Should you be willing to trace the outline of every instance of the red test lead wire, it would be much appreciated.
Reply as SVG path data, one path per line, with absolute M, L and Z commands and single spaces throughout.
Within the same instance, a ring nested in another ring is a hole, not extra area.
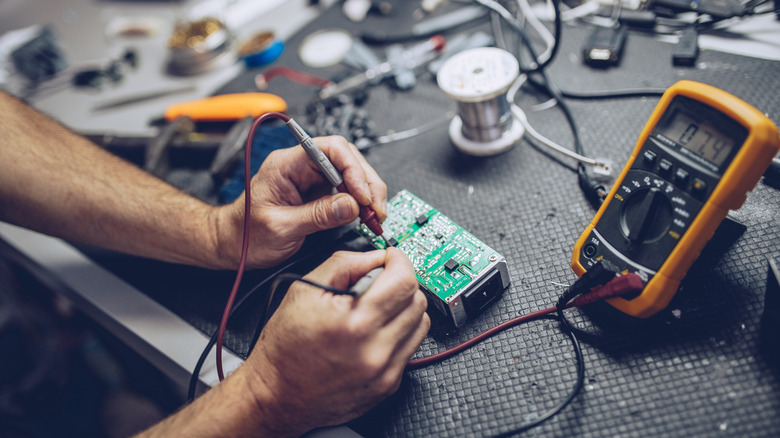
M 250 232 L 251 204 L 251 151 L 254 134 L 258 126 L 266 120 L 270 118 L 277 118 L 287 122 L 291 119 L 284 114 L 276 112 L 269 112 L 257 118 L 253 123 L 248 134 L 245 146 L 245 159 L 244 168 L 245 176 L 244 180 L 245 184 L 245 208 L 243 230 L 243 237 L 241 253 L 239 264 L 233 286 L 224 310 L 218 331 L 216 346 L 216 362 L 218 377 L 221 382 L 224 378 L 224 374 L 222 362 L 222 351 L 224 335 L 226 330 L 226 326 L 245 268 L 248 252 Z
M 423 358 L 412 360 L 407 363 L 407 369 L 421 368 L 450 357 L 482 341 L 516 325 L 556 312 L 558 308 L 554 306 L 520 316 L 500 324 L 452 348 Z M 645 285 L 637 274 L 629 273 L 615 278 L 604 285 L 569 302 L 564 308 L 579 307 L 595 302 L 642 290 Z
M 317 164 L 325 176 L 340 192 L 349 193 L 340 174 L 325 155 L 316 145 L 308 134 L 293 120 L 287 115 L 277 112 L 269 112 L 257 118 L 253 123 L 248 134 L 245 146 L 245 161 L 244 165 L 245 179 L 245 208 L 243 240 L 240 260 L 234 284 L 225 307 L 218 331 L 216 357 L 217 372 L 220 381 L 224 380 L 224 374 L 222 362 L 222 349 L 226 326 L 245 268 L 248 252 L 250 229 L 251 207 L 251 150 L 255 131 L 259 125 L 269 118 L 277 118 L 285 122 L 287 126 L 309 155 Z M 383 230 L 376 216 L 376 212 L 369 207 L 360 205 L 360 212 L 361 223 L 365 223 L 368 228 L 378 236 L 382 236 Z

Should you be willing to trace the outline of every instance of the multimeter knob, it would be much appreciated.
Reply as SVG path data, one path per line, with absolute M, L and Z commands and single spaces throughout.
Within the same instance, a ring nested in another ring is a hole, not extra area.
M 620 226 L 624 236 L 633 244 L 640 244 L 655 241 L 667 233 L 673 220 L 671 203 L 668 197 L 659 189 L 655 187 L 650 188 L 646 187 L 634 191 L 626 197 L 620 213 Z

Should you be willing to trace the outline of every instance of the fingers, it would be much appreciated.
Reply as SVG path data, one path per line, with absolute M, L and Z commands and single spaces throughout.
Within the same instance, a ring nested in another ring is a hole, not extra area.
M 384 270 L 375 280 L 366 292 L 356 302 L 357 309 L 375 330 L 388 324 L 413 305 L 417 295 L 421 293 L 410 261 L 401 251 L 395 248 L 384 250 L 377 250 L 364 253 L 338 252 L 305 277 L 310 280 L 344 289 L 355 283 L 372 269 L 384 265 Z M 425 306 L 417 302 L 417 317 L 425 311 Z
M 354 196 L 359 204 L 369 206 L 376 211 L 381 222 L 386 218 L 386 211 L 387 189 L 386 185 L 353 144 L 347 142 L 343 137 L 337 136 L 330 136 L 313 139 L 341 173 L 350 194 Z
M 281 218 L 292 226 L 300 227 L 302 235 L 324 230 L 347 224 L 357 217 L 359 205 L 368 205 L 376 212 L 380 222 L 387 218 L 387 190 L 385 184 L 354 145 L 348 143 L 343 137 L 331 136 L 314 139 L 317 144 L 329 158 L 341 173 L 350 194 L 320 197 L 304 204 L 302 193 L 312 194 L 317 187 L 325 187 L 327 183 L 317 166 L 300 146 L 275 151 L 268 158 L 261 169 L 269 181 L 257 182 L 258 186 L 276 206 L 294 207 L 301 206 L 301 210 L 291 210 Z M 355 198 L 352 202 L 344 196 Z
M 415 294 L 420 290 L 411 262 L 400 250 L 391 247 L 386 250 L 384 263 L 385 269 L 376 279 L 372 285 L 361 298 L 361 305 L 377 326 L 383 326 L 394 319 L 413 302 Z
M 348 224 L 356 219 L 359 213 L 359 206 L 352 196 L 340 193 L 332 195 L 324 196 L 299 206 L 285 207 L 280 207 L 279 220 L 293 229 L 295 234 L 302 237 L 317 232 Z
M 385 251 L 381 250 L 376 250 L 362 253 L 341 251 L 337 252 L 318 267 L 304 277 L 308 279 L 323 284 L 327 284 L 337 288 L 346 289 L 368 273 L 370 270 L 383 265 L 385 258 Z

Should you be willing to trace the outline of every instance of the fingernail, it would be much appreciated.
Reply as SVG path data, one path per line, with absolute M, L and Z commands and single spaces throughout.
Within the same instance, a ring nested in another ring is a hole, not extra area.
M 368 183 L 365 183 L 364 187 L 364 191 L 370 203 L 372 202 L 372 199 L 370 189 Z
M 349 202 L 345 197 L 340 197 L 332 203 L 334 215 L 342 222 L 350 219 L 351 207 Z

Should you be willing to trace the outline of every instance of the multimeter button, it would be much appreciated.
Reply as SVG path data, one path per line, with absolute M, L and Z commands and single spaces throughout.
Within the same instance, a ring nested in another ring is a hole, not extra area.
M 670 173 L 673 167 L 673 164 L 669 161 L 665 159 L 661 159 L 659 165 L 659 169 L 661 174 L 667 175 Z
M 693 178 L 692 190 L 695 195 L 701 195 L 705 193 L 707 189 L 707 185 L 706 182 L 699 178 Z
M 643 150 L 643 156 L 644 160 L 647 164 L 651 165 L 655 163 L 657 158 L 657 154 L 654 152 L 649 150 L 645 150 L 644 152 Z
M 684 169 L 680 168 L 675 172 L 675 182 L 682 185 L 686 184 L 689 178 L 689 172 Z

